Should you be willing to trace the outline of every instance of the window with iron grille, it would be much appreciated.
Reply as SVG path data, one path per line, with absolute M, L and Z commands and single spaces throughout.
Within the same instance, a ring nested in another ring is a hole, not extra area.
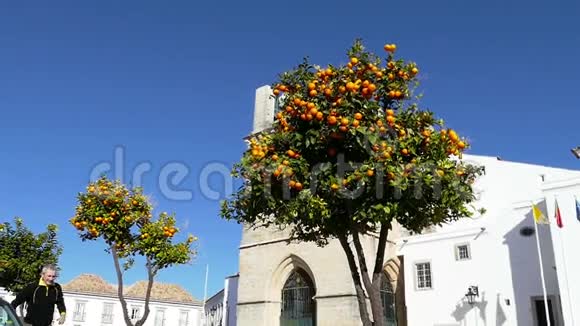
M 292 273 L 286 282 L 282 291 L 282 297 L 281 326 L 297 325 L 306 326 L 315 326 L 315 308 L 314 299 L 315 291 L 313 283 L 306 273 L 302 270 L 298 269 Z
M 380 292 L 383 311 L 384 321 L 386 326 L 397 326 L 396 315 L 395 292 L 394 292 L 391 281 L 387 275 L 385 274 L 382 275 Z

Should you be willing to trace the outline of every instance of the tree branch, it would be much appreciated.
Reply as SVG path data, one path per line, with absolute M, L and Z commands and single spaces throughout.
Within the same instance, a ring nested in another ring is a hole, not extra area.
M 148 281 L 145 298 L 145 304 L 144 313 L 141 319 L 137 322 L 135 326 L 142 326 L 145 322 L 148 317 L 150 310 L 149 306 L 152 289 L 154 282 L 154 278 L 158 270 L 153 265 L 150 258 L 147 256 L 146 267 L 147 267 Z
M 355 230 L 352 231 L 353 239 L 353 243 L 356 250 L 362 278 L 363 282 L 368 293 L 370 293 L 372 284 L 369 276 L 364 253 L 358 232 Z
M 360 311 L 361 315 L 361 319 L 363 323 L 363 326 L 371 326 L 372 324 L 369 317 L 366 304 L 366 298 L 362 286 L 356 263 L 354 257 L 354 255 L 349 245 L 347 240 L 346 235 L 339 235 L 338 238 L 345 252 L 351 273 L 355 288 Z
M 111 251 L 114 262 L 117 277 L 118 287 L 118 296 L 121 303 L 122 310 L 123 312 L 124 320 L 127 326 L 133 326 L 128 311 L 127 307 L 127 303 L 124 297 L 123 290 L 123 277 L 118 255 L 115 245 L 113 244 L 111 247 Z
M 384 258 L 386 246 L 390 225 L 383 224 L 382 223 L 378 242 L 379 240 L 376 256 L 376 260 L 374 269 L 373 274 L 373 283 L 380 282 L 380 278 L 382 274 L 383 270 Z

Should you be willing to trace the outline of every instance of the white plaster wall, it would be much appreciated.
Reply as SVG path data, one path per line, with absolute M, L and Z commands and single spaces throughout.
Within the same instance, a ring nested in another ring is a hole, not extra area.
M 524 226 L 534 227 L 531 211 L 531 201 L 538 202 L 542 197 L 542 173 L 545 180 L 552 180 L 563 175 L 577 175 L 578 172 L 510 162 L 475 156 L 466 156 L 472 160 L 478 161 L 486 166 L 486 174 L 476 185 L 483 190 L 481 198 L 476 204 L 489 210 L 485 215 L 474 219 L 464 219 L 439 228 L 433 233 L 401 239 L 397 248 L 405 258 L 406 301 L 409 325 L 506 325 L 534 325 L 531 296 L 543 296 L 538 256 L 535 237 L 524 238 L 519 233 L 519 229 Z M 539 232 L 547 291 L 556 301 L 559 291 L 551 235 L 548 227 L 540 225 Z M 415 290 L 414 262 L 423 260 L 432 261 L 433 290 Z M 455 261 L 454 245 L 469 242 L 473 258 L 468 261 Z M 479 302 L 472 307 L 463 301 L 469 285 L 478 285 L 480 292 Z
M 237 326 L 237 317 L 236 310 L 237 312 L 238 292 L 238 275 L 226 278 L 225 283 L 225 299 L 224 297 L 225 305 L 225 311 L 226 315 L 225 317 L 226 323 L 224 326 Z
M 554 245 L 555 258 L 559 282 L 563 313 L 565 325 L 580 325 L 580 261 L 578 258 L 578 250 L 580 247 L 580 222 L 577 218 L 575 207 L 575 197 L 580 198 L 580 178 L 573 178 L 547 184 L 544 188 L 546 199 L 547 213 L 549 218 L 554 222 L 555 208 L 555 199 L 557 199 L 564 227 L 560 228 L 553 222 L 550 227 Z
M 67 312 L 67 317 L 64 326 L 100 326 L 107 325 L 116 326 L 125 325 L 121 306 L 117 298 L 113 297 L 98 296 L 69 293 L 64 292 L 64 295 Z M 155 323 L 155 317 L 158 310 L 163 309 L 165 312 L 165 321 L 163 326 L 179 326 L 179 321 L 180 311 L 184 310 L 188 311 L 189 317 L 189 322 L 187 326 L 201 326 L 201 313 L 202 307 L 199 305 L 188 305 L 153 302 L 150 305 L 150 312 L 147 320 L 144 326 L 157 326 Z M 113 317 L 113 321 L 110 325 L 102 323 L 103 305 L 106 303 L 114 303 Z M 86 302 L 85 315 L 84 321 L 74 321 L 74 311 L 76 301 L 82 301 Z M 141 315 L 143 312 L 143 301 L 127 300 L 129 310 L 132 305 L 141 306 Z M 14 297 L 12 294 L 5 293 L 3 296 L 6 301 L 12 301 Z M 55 307 L 55 312 L 54 319 L 57 320 L 59 315 Z

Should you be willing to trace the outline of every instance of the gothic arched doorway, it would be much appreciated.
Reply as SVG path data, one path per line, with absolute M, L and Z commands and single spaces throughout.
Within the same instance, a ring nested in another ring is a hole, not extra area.
M 383 309 L 383 314 L 386 326 L 397 326 L 396 310 L 395 295 L 391 281 L 386 274 L 382 273 L 380 293 Z
M 282 303 L 280 321 L 280 326 L 315 326 L 315 303 L 313 298 L 315 294 L 315 289 L 312 281 L 305 271 L 301 269 L 295 269 L 290 275 L 285 283 L 281 293 Z

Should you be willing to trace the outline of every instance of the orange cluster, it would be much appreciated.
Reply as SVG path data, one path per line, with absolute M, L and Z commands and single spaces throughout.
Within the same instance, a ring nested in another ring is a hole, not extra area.
M 385 64 L 375 57 L 356 47 L 349 53 L 348 61 L 344 66 L 319 68 L 314 72 L 306 65 L 300 66 L 296 71 L 282 75 L 281 81 L 274 86 L 273 94 L 278 98 L 281 110 L 275 115 L 277 131 L 284 133 L 292 132 L 303 133 L 307 129 L 319 131 L 315 141 L 327 142 L 328 138 L 343 141 L 349 134 L 356 135 L 353 131 L 380 133 L 384 136 L 388 130 L 394 131 L 400 138 L 406 137 L 406 128 L 394 112 L 402 106 L 399 101 L 409 98 L 411 93 L 409 86 L 413 78 L 418 74 L 419 70 L 414 63 L 405 63 L 401 60 L 396 61 L 393 56 L 397 48 L 395 44 L 387 44 L 383 47 L 388 53 Z M 276 145 L 284 148 L 276 149 L 271 146 L 271 142 L 263 139 L 251 139 L 248 155 L 253 168 L 264 168 L 263 164 L 274 164 L 273 175 L 278 178 L 283 176 L 291 179 L 288 186 L 293 189 L 300 190 L 305 186 L 295 179 L 301 155 L 296 149 L 289 149 L 283 145 Z M 397 148 L 395 144 L 380 141 L 371 146 L 379 162 L 389 160 L 395 155 L 410 156 L 412 151 L 407 148 Z M 332 146 L 326 149 L 328 156 L 333 157 L 337 154 L 337 149 Z M 361 175 L 374 176 L 374 170 L 361 171 Z M 332 190 L 339 190 L 339 184 L 331 184 Z
M 465 142 L 461 140 L 455 130 L 450 129 L 448 130 L 441 130 L 441 136 L 442 140 L 448 140 L 448 144 L 447 151 L 448 154 L 459 155 L 460 151 L 464 150 L 467 146 Z
M 164 233 L 163 233 L 165 237 L 173 237 L 174 235 L 177 231 L 177 229 L 173 227 L 169 227 L 165 226 L 163 228 Z
M 407 82 L 418 73 L 418 68 L 413 64 L 405 66 L 394 61 L 390 55 L 385 67 L 381 69 L 380 64 L 352 56 L 346 66 L 339 68 L 329 67 L 325 69 L 319 69 L 311 78 L 302 84 L 293 85 L 277 84 L 274 89 L 274 93 L 277 97 L 284 92 L 288 92 L 288 97 L 284 101 L 284 109 L 276 114 L 276 118 L 282 131 L 287 132 L 292 131 L 298 126 L 298 121 L 313 122 L 325 122 L 330 126 L 335 126 L 342 132 L 346 132 L 351 128 L 358 128 L 362 124 L 364 112 L 344 112 L 343 104 L 355 97 L 360 96 L 366 100 L 377 101 L 382 100 L 383 95 L 392 101 L 404 99 L 408 96 L 406 86 Z M 396 45 L 388 44 L 384 48 L 391 53 L 396 49 Z M 259 154 L 259 148 L 255 151 Z M 396 82 L 397 78 L 401 82 Z

